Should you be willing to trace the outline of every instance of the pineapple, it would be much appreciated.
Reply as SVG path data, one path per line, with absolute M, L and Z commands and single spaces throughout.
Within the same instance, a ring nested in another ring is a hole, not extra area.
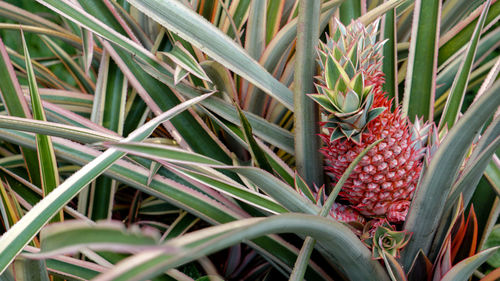
M 310 95 L 324 110 L 327 115 L 327 120 L 321 123 L 324 134 L 320 135 L 326 145 L 322 149 L 327 165 L 325 169 L 330 174 L 334 181 L 338 180 L 358 154 L 370 144 L 380 139 L 384 139 L 364 156 L 341 190 L 339 196 L 349 202 L 351 206 L 365 216 L 385 218 L 394 223 L 404 221 L 420 174 L 422 163 L 422 149 L 417 148 L 415 138 L 412 139 L 411 126 L 407 118 L 403 116 L 399 107 L 391 112 L 392 102 L 384 94 L 382 87 L 384 80 L 381 68 L 381 50 L 384 42 L 376 42 L 377 22 L 365 28 L 360 22 L 354 22 L 347 28 L 338 21 L 338 28 L 333 38 L 327 38 L 327 43 L 320 43 L 319 52 L 319 61 L 323 75 L 317 78 L 317 94 Z

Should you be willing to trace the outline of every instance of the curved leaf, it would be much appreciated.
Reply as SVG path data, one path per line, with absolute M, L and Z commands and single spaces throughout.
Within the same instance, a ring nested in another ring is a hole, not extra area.
M 213 159 L 200 154 L 195 153 L 184 150 L 177 147 L 165 145 L 150 143 L 122 142 L 117 143 L 101 143 L 103 145 L 115 148 L 121 151 L 155 159 L 161 159 L 176 163 L 203 165 L 222 166 L 225 164 Z
M 252 182 L 268 195 L 290 211 L 293 212 L 298 212 L 310 214 L 318 214 L 319 208 L 298 193 L 290 186 L 269 173 L 257 168 L 249 167 L 238 167 L 223 167 L 224 169 L 235 172 L 248 179 Z
M 74 253 L 81 249 L 86 248 L 96 250 L 106 250 L 120 252 L 132 253 L 147 249 L 153 249 L 159 246 L 160 240 L 160 233 L 151 228 L 142 230 L 137 226 L 128 229 L 122 224 L 118 222 L 107 221 L 103 221 L 96 224 L 91 224 L 81 221 L 66 221 L 66 222 L 51 224 L 41 230 L 41 247 L 39 253 L 27 254 L 22 254 L 25 256 L 38 259 L 51 257 L 62 254 L 69 254 Z
M 396 8 L 400 5 L 407 0 L 388 0 L 390 1 L 385 1 L 384 3 L 377 6 L 358 18 L 356 19 L 358 20 L 366 26 L 370 24 L 374 21 L 383 16 L 384 14 L 389 13 L 391 9 L 395 9 Z
M 238 184 L 229 182 L 226 180 L 221 180 L 214 176 L 210 176 L 199 172 L 195 172 L 184 169 L 178 169 L 180 173 L 203 183 L 218 191 L 256 207 L 275 214 L 287 212 L 287 210 L 273 200 L 266 196 Z
M 129 82 L 153 112 L 157 115 L 179 104 L 180 100 L 172 90 L 143 71 L 138 65 L 139 61 L 146 62 L 156 69 L 171 76 L 173 81 L 172 70 L 156 58 L 152 53 L 133 41 L 120 34 L 123 29 L 119 22 L 109 10 L 103 1 L 83 1 L 79 2 L 85 9 L 80 8 L 78 4 L 72 3 L 66 0 L 62 1 L 46 0 L 36 0 L 40 3 L 50 8 L 58 13 L 119 46 L 115 48 L 108 42 L 100 39 L 101 43 L 125 75 Z M 215 140 L 191 113 L 185 111 L 171 121 L 173 126 L 168 126 L 169 130 L 174 130 L 173 134 L 179 143 L 190 146 L 194 150 L 211 156 L 220 160 L 230 162 L 230 158 Z M 87 10 L 97 16 L 90 15 Z
M 155 20 L 159 23 L 199 48 L 213 58 L 260 88 L 270 95 L 278 100 L 289 109 L 293 111 L 293 97 L 291 91 L 278 81 L 257 62 L 253 59 L 238 45 L 231 39 L 200 16 L 185 6 L 180 2 L 172 0 L 143 0 L 139 1 L 133 0 L 128 1 L 141 11 Z
M 172 174 L 164 174 L 160 169 L 160 175 L 154 176 L 150 184 L 146 185 L 150 173 L 148 168 L 144 168 L 123 160 L 118 160 L 109 169 L 105 171 L 105 175 L 172 204 L 179 208 L 185 210 L 210 223 L 216 224 L 228 222 L 246 217 L 246 213 L 236 208 L 230 208 L 202 193 L 197 191 L 174 180 Z M 297 250 L 278 237 L 262 237 L 250 242 L 250 246 L 257 249 L 269 259 L 285 268 L 290 270 L 297 256 Z M 74 164 L 83 165 L 90 162 L 101 153 L 97 151 L 70 141 L 57 138 L 53 140 L 57 156 Z M 26 133 L 0 129 L 0 138 L 23 146 L 34 147 L 34 137 Z M 315 264 L 309 264 L 311 270 L 306 272 L 306 278 L 314 280 L 328 280 L 322 270 Z M 136 159 L 141 163 L 140 159 Z
M 0 251 L 2 254 L 0 257 L 0 273 L 4 271 L 14 258 L 22 249 L 38 232 L 45 223 L 51 218 L 70 200 L 84 187 L 91 181 L 106 170 L 112 163 L 121 158 L 124 154 L 113 149 L 109 149 L 66 180 L 43 199 L 27 213 L 8 231 L 0 238 Z M 141 140 L 149 136 L 157 126 L 176 115 L 195 103 L 211 95 L 206 93 L 206 95 L 190 100 L 179 105 L 150 121 L 146 124 L 129 135 L 124 141 L 128 141 Z
M 402 253 L 402 260 L 405 268 L 409 268 L 414 258 L 421 248 L 426 254 L 428 252 L 439 221 L 443 213 L 444 209 L 445 201 L 448 196 L 454 181 L 458 173 L 467 152 L 466 148 L 470 146 L 474 138 L 488 118 L 492 116 L 500 104 L 500 95 L 497 94 L 500 89 L 500 81 L 496 81 L 490 89 L 475 102 L 449 132 L 433 157 L 418 186 L 418 191 L 413 199 L 405 224 L 405 229 L 413 233 L 412 238 Z M 427 222 L 424 224 L 420 223 L 422 220 Z
M 459 69 L 461 63 L 461 59 L 455 59 L 445 66 L 439 73 L 437 77 L 437 81 L 436 98 L 437 99 L 436 103 L 435 108 L 439 106 L 440 99 L 438 98 L 442 97 L 445 92 L 448 91 L 454 82 L 454 79 Z M 500 39 L 500 27 L 482 36 L 479 42 L 474 60 L 478 62 L 485 57 L 494 50 L 494 46 L 497 44 Z M 472 73 L 470 79 L 472 80 L 473 77 Z
M 296 192 L 292 188 L 269 173 L 258 168 L 246 167 L 232 167 L 224 166 L 222 163 L 201 155 L 162 145 L 139 143 L 122 143 L 110 144 L 110 146 L 124 152 L 146 157 L 153 159 L 157 159 L 188 164 L 203 165 L 207 165 L 237 172 L 248 178 L 283 206 L 289 210 L 313 213 L 315 209 L 319 210 Z M 248 202 L 261 208 L 268 209 L 274 212 L 283 212 L 282 207 L 264 197 L 243 188 L 229 184 L 215 178 L 212 178 L 206 175 L 185 170 L 181 172 L 214 188 L 244 201 Z M 258 200 L 262 200 L 261 205 Z
M 284 214 L 268 218 L 252 218 L 209 228 L 187 234 L 180 238 L 171 240 L 163 246 L 168 247 L 182 247 L 187 250 L 175 255 L 169 255 L 161 249 L 141 253 L 124 260 L 111 270 L 99 276 L 96 281 L 118 280 L 147 279 L 170 268 L 175 267 L 246 240 L 274 233 L 293 233 L 312 236 L 321 243 L 320 249 L 322 253 L 331 257 L 339 265 L 338 269 L 346 276 L 352 280 L 365 280 L 388 281 L 389 278 L 378 261 L 372 260 L 370 251 L 362 243 L 349 229 L 340 223 L 322 217 L 300 214 Z
M 379 143 L 383 140 L 381 139 L 376 141 L 367 147 L 359 154 L 356 157 L 349 165 L 345 172 L 342 175 L 329 195 L 326 201 L 322 207 L 318 215 L 324 217 L 326 217 L 329 213 L 339 192 L 355 168 L 364 156 L 369 151 Z M 315 243 L 314 237 L 307 236 L 305 240 L 301 249 L 300 253 L 293 270 L 290 280 L 302 280 L 311 254 L 313 250 Z M 302 183 L 300 177 L 295 180 L 299 180 L 299 184 Z M 310 200 L 314 200 L 311 198 L 312 194 L 307 198 Z M 305 189 L 310 190 L 306 187 Z
M 294 142 L 293 135 L 288 131 L 274 124 L 269 122 L 261 117 L 252 113 L 243 111 L 245 114 L 255 134 L 256 135 L 266 141 L 281 148 L 289 153 L 294 153 Z M 213 111 L 233 124 L 240 125 L 238 113 L 232 105 L 217 97 L 213 97 L 205 100 L 200 104 Z M 146 64 L 141 64 L 142 69 L 166 85 L 173 86 L 174 84 L 173 78 Z M 189 98 L 193 98 L 199 96 L 201 92 L 193 87 L 180 83 L 175 87 L 183 95 Z
M 496 118 L 496 120 L 489 128 L 486 135 L 483 135 L 466 165 L 459 180 L 454 185 L 452 189 L 453 190 L 448 199 L 447 204 L 455 201 L 459 197 L 458 193 L 463 193 L 465 205 L 468 205 L 475 189 L 470 187 L 478 186 L 477 185 L 483 174 L 483 173 L 490 161 L 492 156 L 500 145 L 500 122 L 500 118 Z M 495 139 L 494 136 L 498 136 Z
M 167 56 L 178 65 L 182 67 L 183 69 L 204 80 L 210 81 L 203 69 L 198 63 L 194 57 L 178 42 L 176 42 L 172 50 L 168 52 L 160 52 Z
M 483 251 L 479 253 L 460 262 L 454 266 L 442 277 L 441 281 L 464 281 L 469 280 L 474 271 L 492 255 L 496 251 L 500 248 L 500 247 L 495 247 Z
M 260 147 L 256 141 L 253 134 L 252 128 L 245 115 L 239 106 L 239 105 L 235 104 L 236 109 L 237 109 L 241 124 L 242 124 L 242 129 L 243 135 L 245 140 L 248 145 L 249 151 L 255 165 L 256 166 L 271 173 L 273 173 L 272 167 L 270 165 L 263 150 Z
M 483 8 L 481 6 L 487 4 L 483 2 L 483 4 L 470 13 L 468 17 L 464 19 L 455 27 L 441 37 L 438 60 L 438 66 L 449 60 L 459 50 L 468 43 L 473 33 L 479 17 Z M 485 23 L 486 27 L 491 27 L 493 23 L 497 21 L 500 14 L 500 2 L 496 1 L 491 6 L 487 15 Z

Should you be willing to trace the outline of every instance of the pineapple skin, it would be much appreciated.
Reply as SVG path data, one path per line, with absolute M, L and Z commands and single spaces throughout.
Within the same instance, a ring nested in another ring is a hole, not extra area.
M 327 88 L 333 92 L 331 102 L 336 103 L 336 109 L 343 109 L 342 104 L 343 100 L 335 100 L 336 96 L 345 94 L 338 85 L 338 81 L 343 79 L 343 84 L 353 86 L 352 81 L 359 72 L 363 77 L 363 89 L 368 89 L 373 98 L 373 103 L 368 107 L 363 108 L 364 104 L 360 101 L 358 111 L 342 111 L 338 112 L 323 106 L 329 121 L 319 123 L 324 133 L 320 135 L 325 145 L 321 150 L 325 157 L 325 170 L 333 179 L 333 183 L 339 180 L 350 164 L 365 148 L 379 139 L 384 139 L 366 154 L 350 175 L 339 194 L 342 199 L 349 202 L 349 206 L 365 216 L 395 223 L 404 221 L 421 173 L 424 149 L 418 146 L 418 139 L 412 138 L 412 125 L 402 113 L 400 107 L 391 112 L 393 100 L 389 100 L 383 90 L 385 81 L 382 69 L 382 60 L 381 49 L 384 43 L 377 40 L 378 20 L 366 28 L 359 22 L 353 22 L 347 28 L 337 21 L 338 29 L 333 38 L 327 37 L 327 44 L 321 44 L 318 53 L 318 61 L 323 71 L 316 84 L 319 93 L 323 95 L 328 92 L 320 90 Z M 344 117 L 347 112 L 350 116 L 354 116 L 360 111 L 369 112 L 376 109 L 384 109 L 374 118 L 360 122 Z M 343 75 L 336 76 L 336 72 L 326 68 L 328 57 L 335 61 L 346 71 L 352 67 L 351 73 L 347 79 Z M 341 136 L 335 131 L 340 128 L 354 129 L 355 133 Z M 356 93 L 360 99 L 367 99 L 363 90 Z M 330 82 L 330 88 L 326 82 L 337 78 L 335 83 Z M 337 214 L 341 217 L 344 210 L 339 209 Z
M 362 159 L 351 174 L 339 194 L 340 197 L 348 201 L 354 209 L 366 216 L 386 217 L 388 221 L 395 223 L 404 221 L 422 169 L 421 151 L 415 149 L 415 142 L 411 138 L 408 119 L 402 116 L 400 107 L 393 112 L 390 111 L 392 101 L 386 98 L 378 86 L 376 92 L 374 106 L 387 108 L 383 112 L 368 124 L 362 134 L 361 142 L 357 143 L 349 139 L 345 138 L 330 141 L 329 133 L 320 135 L 325 144 L 321 151 L 324 155 L 327 164 L 325 169 L 335 181 L 339 179 L 353 160 L 370 144 L 380 139 L 385 139 L 369 151 Z M 379 85 L 381 81 L 377 81 Z

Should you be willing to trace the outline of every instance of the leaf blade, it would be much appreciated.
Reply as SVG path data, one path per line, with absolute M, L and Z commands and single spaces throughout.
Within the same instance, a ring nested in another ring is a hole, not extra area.
M 424 120 L 433 120 L 433 105 L 437 67 L 437 55 L 439 32 L 439 17 L 441 6 L 441 1 L 437 0 L 418 0 L 415 2 L 414 17 L 413 23 L 408 66 L 409 70 L 406 77 L 406 82 L 403 103 L 403 113 L 413 120 L 415 116 L 424 118 Z
M 51 139 L 49 136 L 38 134 L 36 136 L 37 147 L 38 165 L 40 168 L 41 186 L 45 197 L 59 185 L 59 176 L 56 159 Z M 33 119 L 38 120 L 45 121 L 46 119 L 38 89 L 37 83 L 31 62 L 30 56 L 26 42 L 24 38 L 24 34 L 22 34 L 22 40 L 29 86 L 33 115 Z M 59 221 L 63 220 L 63 214 L 62 211 L 51 220 L 55 221 Z
M 20 221 L 16 224 L 0 238 L 0 250 L 2 254 L 0 257 L 0 273 L 4 271 L 14 258 L 22 249 L 36 234 L 45 223 L 85 186 L 117 160 L 125 154 L 112 149 L 110 149 L 105 152 L 96 158 L 61 184 L 23 216 Z M 146 137 L 161 123 L 171 118 L 196 102 L 211 95 L 206 93 L 206 95 L 190 100 L 179 105 L 152 120 L 145 125 L 128 136 L 124 141 L 139 140 Z
M 273 77 L 259 64 L 254 60 L 238 45 L 219 30 L 213 27 L 199 16 L 188 9 L 182 4 L 176 1 L 169 0 L 165 1 L 152 0 L 140 1 L 133 0 L 128 1 L 138 9 L 154 19 L 167 28 L 177 33 L 182 37 L 190 42 L 212 57 L 251 82 L 279 101 L 289 109 L 293 111 L 293 97 L 291 91 Z

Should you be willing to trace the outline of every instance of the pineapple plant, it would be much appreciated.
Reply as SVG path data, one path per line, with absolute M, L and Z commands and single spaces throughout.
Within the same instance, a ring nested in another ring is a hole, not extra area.
M 327 120 L 321 123 L 324 132 L 321 137 L 325 145 L 322 149 L 327 165 L 325 169 L 335 181 L 339 179 L 356 156 L 368 146 L 379 139 L 384 139 L 367 153 L 349 177 L 339 195 L 365 216 L 385 217 L 391 222 L 402 222 L 405 218 L 420 175 L 421 165 L 421 150 L 415 148 L 416 141 L 412 139 L 411 124 L 402 114 L 399 106 L 392 112 L 392 101 L 387 98 L 382 90 L 384 80 L 382 70 L 381 52 L 384 42 L 377 42 L 378 20 L 365 28 L 360 22 L 354 22 L 347 27 L 337 21 L 338 28 L 334 36 L 320 45 L 318 53 L 322 74 L 316 85 L 318 93 L 309 95 L 323 108 Z
M 462 280 L 500 277 L 490 265 L 480 266 L 497 250 L 483 243 L 497 221 L 500 208 L 494 187 L 499 187 L 499 159 L 490 160 L 499 146 L 500 118 L 494 114 L 500 104 L 498 73 L 498 55 L 500 1 L 380 0 L 282 0 L 181 1 L 177 0 L 49 0 L 15 1 L 0 1 L 0 92 L 3 110 L 0 115 L 0 279 L 12 281 L 22 275 L 33 280 L 56 278 L 87 280 L 337 280 Z M 49 186 L 41 179 L 59 178 L 61 185 Z M 20 46 L 22 30 L 26 36 L 26 49 Z M 321 178 L 330 175 L 330 183 Z

